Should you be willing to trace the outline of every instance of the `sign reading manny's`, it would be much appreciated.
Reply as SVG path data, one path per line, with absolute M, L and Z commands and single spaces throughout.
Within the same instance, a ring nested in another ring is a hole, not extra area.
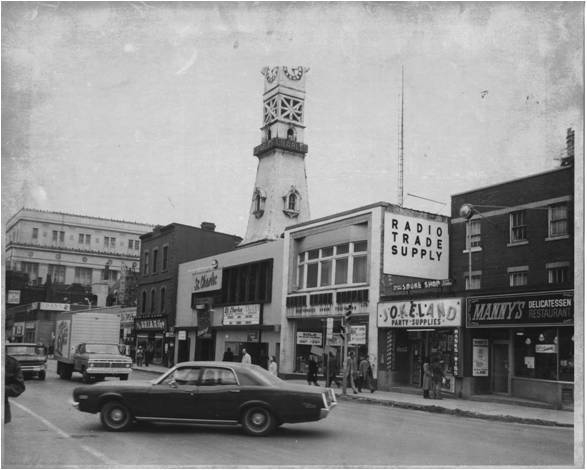
M 384 246 L 383 269 L 385 274 L 392 274 L 427 279 L 448 279 L 449 248 L 448 223 L 439 221 L 413 217 L 387 212 L 384 221 Z
M 193 292 L 204 292 L 217 290 L 221 289 L 222 283 L 222 269 L 216 269 L 203 272 L 193 272 Z
M 260 320 L 261 304 L 248 304 L 246 305 L 228 306 L 223 308 L 223 325 L 256 325 L 260 324 Z
M 479 327 L 499 327 L 522 326 L 530 324 L 543 325 L 573 324 L 573 291 L 560 291 L 556 292 L 524 293 L 513 295 L 509 295 L 478 297 L 467 298 L 467 307 L 466 316 L 467 326 L 472 328 Z
M 378 305 L 378 327 L 390 327 L 394 328 L 401 327 L 417 328 L 438 327 L 461 327 L 461 307 L 462 303 L 460 298 L 448 298 L 446 299 L 436 299 L 416 301 L 383 302 Z

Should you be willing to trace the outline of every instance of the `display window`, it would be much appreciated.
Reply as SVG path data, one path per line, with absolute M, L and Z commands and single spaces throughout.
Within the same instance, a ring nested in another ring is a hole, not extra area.
M 549 380 L 574 381 L 574 327 L 553 328 L 528 328 L 517 330 L 515 334 L 514 356 L 516 376 Z

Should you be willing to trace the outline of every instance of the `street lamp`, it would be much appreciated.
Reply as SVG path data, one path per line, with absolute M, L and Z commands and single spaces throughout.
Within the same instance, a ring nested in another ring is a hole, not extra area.
M 468 262 L 468 275 L 469 289 L 473 288 L 472 287 L 472 265 L 471 228 L 471 219 L 473 215 L 475 210 L 473 205 L 466 203 L 461 206 L 459 210 L 459 215 L 464 218 L 465 218 L 467 223 L 466 228 L 467 234 L 466 238 L 467 240 Z

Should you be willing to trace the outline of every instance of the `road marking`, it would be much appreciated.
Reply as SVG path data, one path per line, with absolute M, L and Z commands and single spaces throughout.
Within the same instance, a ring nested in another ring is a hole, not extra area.
M 64 438 L 72 439 L 72 436 L 67 433 L 43 417 L 39 415 L 23 405 L 15 401 L 11 401 L 11 405 L 14 405 L 36 418 L 59 435 Z M 81 448 L 92 455 L 100 460 L 105 464 L 109 466 L 120 467 L 120 465 L 115 461 L 111 459 L 104 454 L 88 446 L 82 444 L 78 444 Z

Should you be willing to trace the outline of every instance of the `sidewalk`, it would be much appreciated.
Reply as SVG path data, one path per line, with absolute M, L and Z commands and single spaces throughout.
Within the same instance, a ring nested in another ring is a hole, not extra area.
M 568 427 L 574 427 L 574 415 L 572 411 L 548 409 L 531 406 L 525 406 L 518 404 L 508 404 L 485 401 L 449 398 L 445 398 L 441 400 L 425 399 L 421 396 L 409 393 L 382 391 L 376 390 L 373 394 L 367 391 L 355 395 L 349 387 L 346 396 L 342 394 L 342 388 L 333 388 L 339 401 L 355 401 L 393 407 L 448 414 L 467 417 L 518 423 Z M 161 374 L 169 369 L 165 367 L 154 365 L 139 367 L 133 364 L 133 369 L 156 374 Z M 306 384 L 305 380 L 295 379 L 287 382 L 302 384 Z

